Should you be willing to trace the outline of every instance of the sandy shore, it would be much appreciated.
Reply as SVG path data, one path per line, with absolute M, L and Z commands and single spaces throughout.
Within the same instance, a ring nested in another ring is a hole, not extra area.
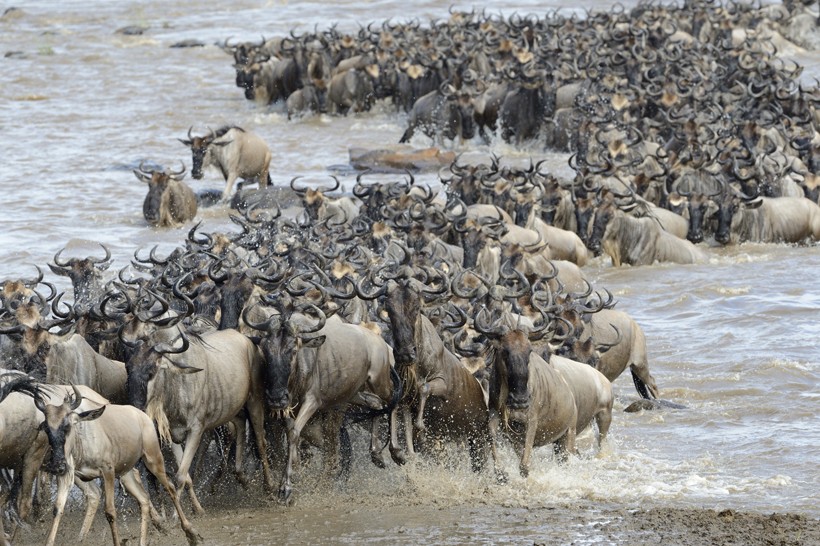
M 289 507 L 261 498 L 246 506 L 247 497 L 240 508 L 206 504 L 207 514 L 192 519 L 205 544 L 429 544 L 610 544 L 682 546 L 722 545 L 820 545 L 820 520 L 789 513 L 759 514 L 728 509 L 718 510 L 692 508 L 644 507 L 640 508 L 594 504 L 543 505 L 534 507 L 477 505 L 445 505 L 441 502 L 402 504 L 393 504 L 387 498 L 384 506 L 368 500 L 349 499 L 341 505 L 322 506 L 312 500 Z M 165 525 L 165 535 L 152 528 L 149 538 L 151 544 L 187 545 L 182 531 L 171 521 Z M 18 535 L 15 544 L 43 544 L 51 520 L 50 515 Z M 82 513 L 78 505 L 65 518 L 58 537 L 58 544 L 72 543 L 78 532 Z M 125 509 L 121 517 L 120 532 L 128 545 L 138 542 L 139 525 L 137 513 Z M 99 513 L 86 545 L 111 545 L 110 533 L 104 517 Z

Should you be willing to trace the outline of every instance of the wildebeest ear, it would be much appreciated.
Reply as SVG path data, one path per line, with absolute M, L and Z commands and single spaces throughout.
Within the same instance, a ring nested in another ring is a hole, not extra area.
M 745 209 L 755 209 L 761 206 L 763 203 L 762 199 L 756 199 L 756 200 L 748 202 L 744 202 L 743 204 Z
M 301 346 L 305 348 L 317 348 L 321 346 L 325 341 L 327 335 L 319 335 L 305 340 L 301 340 Z
M 185 145 L 189 147 L 191 147 L 193 143 L 189 140 L 180 139 L 176 139 L 178 140 Z
M 260 342 L 264 339 L 262 336 L 247 336 L 249 340 L 253 343 L 258 346 Z
M 228 141 L 212 142 L 212 145 L 217 146 L 221 146 L 219 147 L 225 146 L 233 142 L 231 139 L 230 141 Z
M 103 413 L 107 406 L 103 406 L 96 409 L 86 411 L 78 414 L 79 420 L 82 421 L 87 421 L 94 420 L 100 417 Z
M 68 276 L 68 272 L 67 269 L 56 266 L 52 264 L 48 264 L 49 268 L 53 271 L 52 272 L 59 276 Z

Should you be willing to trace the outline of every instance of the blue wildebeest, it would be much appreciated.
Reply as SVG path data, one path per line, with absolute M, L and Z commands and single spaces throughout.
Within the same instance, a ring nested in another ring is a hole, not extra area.
M 406 143 L 412 138 L 416 130 L 420 129 L 424 134 L 438 142 L 445 138 L 455 141 L 457 137 L 460 143 L 475 137 L 475 125 L 472 101 L 471 95 L 466 90 L 457 91 L 450 85 L 445 83 L 437 90 L 420 97 L 413 106 L 409 114 L 409 126 L 400 139 L 399 143 Z
M 706 254 L 687 240 L 679 238 L 663 229 L 655 217 L 634 217 L 625 212 L 634 208 L 635 204 L 620 206 L 605 192 L 603 202 L 595 209 L 592 230 L 587 246 L 594 252 L 599 254 L 602 248 L 611 258 L 613 265 L 617 267 L 622 264 L 639 265 L 648 265 L 657 262 L 668 262 L 684 264 L 704 263 L 708 260 Z
M 421 312 L 422 295 L 437 297 L 446 291 L 447 287 L 436 288 L 423 284 L 407 272 L 399 278 L 385 282 L 370 294 L 362 288 L 361 282 L 357 284 L 357 294 L 363 299 L 381 298 L 390 320 L 397 367 L 401 373 L 417 378 L 417 383 L 407 387 L 415 389 L 417 402 L 415 422 L 411 424 L 410 407 L 404 408 L 405 439 L 407 452 L 414 453 L 412 427 L 436 438 L 467 442 L 473 471 L 481 471 L 487 456 L 487 446 L 494 450 L 493 440 L 488 433 L 489 412 L 485 390 L 479 381 L 456 355 L 447 348 L 433 323 Z M 381 277 L 377 271 L 373 278 Z
M 54 518 L 47 542 L 48 546 L 55 544 L 57 533 L 71 484 L 75 481 L 79 485 L 97 478 L 103 478 L 105 498 L 105 513 L 110 526 L 114 545 L 119 546 L 120 540 L 116 519 L 114 492 L 114 478 L 119 477 L 122 485 L 139 502 L 141 511 L 140 546 L 147 546 L 148 518 L 156 522 L 160 519 L 134 467 L 141 459 L 147 468 L 163 485 L 173 501 L 182 528 L 191 546 L 198 544 L 199 538 L 181 508 L 176 490 L 166 475 L 164 462 L 154 424 L 146 414 L 134 407 L 94 402 L 83 407 L 84 397 L 78 389 L 72 395 L 68 395 L 60 402 L 47 402 L 38 395 L 34 395 L 34 403 L 44 417 L 36 429 L 44 431 L 52 453 L 43 468 L 57 476 L 58 484 L 54 510 Z M 80 535 L 82 541 L 89 531 L 99 502 L 99 493 L 96 486 L 83 487 L 88 499 L 88 505 Z
M 15 470 L 14 482 L 18 486 L 17 511 L 21 521 L 27 519 L 32 507 L 32 487 L 37 473 L 40 469 L 47 452 L 48 444 L 45 438 L 39 434 L 43 416 L 35 404 L 33 396 L 38 395 L 51 403 L 60 404 L 69 393 L 79 392 L 86 399 L 98 404 L 107 404 L 107 400 L 86 386 L 52 385 L 40 385 L 31 377 L 19 372 L 9 372 L 0 377 L 0 467 Z M 0 506 L 5 504 L 5 495 Z
M 291 501 L 293 466 L 298 460 L 298 449 L 303 429 L 317 412 L 324 412 L 326 452 L 331 459 L 324 464 L 328 473 L 335 470 L 339 462 L 339 431 L 345 408 L 351 403 L 390 412 L 391 430 L 391 453 L 398 458 L 395 434 L 396 398 L 400 392 L 399 382 L 393 371 L 393 351 L 377 334 L 362 326 L 345 323 L 337 316 L 327 317 L 318 306 L 301 304 L 294 309 L 280 305 L 280 313 L 263 323 L 253 323 L 246 313 L 244 317 L 247 324 L 267 334 L 257 341 L 265 359 L 266 393 L 267 405 L 274 413 L 282 413 L 287 424 L 288 457 L 279 492 L 280 500 Z M 378 419 L 372 421 L 371 456 L 377 465 L 383 466 L 378 439 Z M 308 312 L 318 318 L 315 324 L 309 324 Z M 296 416 L 290 415 L 290 408 L 296 408 Z
M 256 180 L 260 187 L 265 187 L 270 183 L 269 168 L 272 156 L 269 147 L 260 137 L 239 127 L 233 126 L 223 126 L 215 132 L 211 130 L 208 135 L 201 137 L 192 137 L 190 127 L 187 140 L 177 139 L 192 150 L 192 177 L 197 180 L 202 178 L 204 167 L 213 166 L 219 170 L 227 183 L 223 193 L 223 201 L 230 197 L 236 179 Z
M 777 197 L 773 198 L 763 197 L 750 198 L 738 192 L 722 200 L 718 205 L 718 224 L 714 239 L 721 244 L 726 244 L 733 240 L 740 242 L 748 241 L 772 243 L 776 242 L 797 243 L 807 239 L 820 240 L 820 206 L 805 197 Z
M 194 492 L 189 470 L 204 433 L 232 421 L 237 433 L 236 468 L 238 478 L 244 485 L 243 458 L 245 443 L 246 417 L 240 412 L 246 408 L 253 430 L 262 465 L 266 488 L 272 488 L 273 484 L 267 458 L 267 444 L 264 432 L 264 417 L 262 363 L 257 349 L 249 339 L 234 329 L 207 332 L 191 341 L 182 333 L 182 347 L 176 348 L 170 343 L 154 343 L 144 340 L 129 343 L 136 350 L 127 363 L 127 386 L 129 402 L 139 409 L 143 410 L 156 422 L 161 438 L 184 446 L 184 450 L 175 449 L 178 466 L 176 475 L 178 497 L 187 486 L 196 513 L 203 513 L 202 508 Z
M 138 169 L 132 171 L 138 179 L 148 184 L 149 190 L 143 204 L 143 215 L 149 224 L 159 227 L 177 227 L 193 219 L 197 212 L 197 199 L 192 189 L 182 181 L 185 174 L 184 164 L 180 171 L 172 171 L 168 170 L 158 171 L 146 170 L 141 163 Z
M 546 361 L 532 350 L 530 339 L 538 339 L 543 336 L 548 325 L 547 319 L 528 332 L 505 325 L 500 318 L 491 325 L 484 317 L 487 308 L 481 308 L 474 320 L 474 328 L 491 340 L 489 354 L 490 378 L 491 434 L 497 434 L 499 422 L 502 418 L 520 454 L 519 472 L 524 476 L 528 475 L 533 447 L 554 443 L 560 461 L 569 453 L 575 453 L 575 437 L 595 421 L 598 428 L 596 443 L 599 449 L 609 429 L 614 398 L 609 380 L 598 371 L 587 365 L 554 355 Z

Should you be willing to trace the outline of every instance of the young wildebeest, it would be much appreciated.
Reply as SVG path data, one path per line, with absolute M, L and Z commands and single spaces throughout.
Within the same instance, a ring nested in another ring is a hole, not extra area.
M 167 170 L 160 171 L 146 170 L 141 163 L 138 169 L 133 171 L 136 177 L 149 184 L 149 191 L 143 203 L 143 215 L 149 224 L 159 227 L 177 227 L 194 218 L 197 212 L 197 199 L 192 189 L 182 181 L 185 175 L 185 167 L 176 172 Z
M 138 472 L 134 467 L 139 460 L 143 461 L 147 469 L 156 477 L 170 495 L 189 543 L 195 546 L 199 538 L 181 508 L 175 489 L 166 474 L 158 437 L 153 424 L 146 414 L 132 406 L 104 405 L 77 413 L 84 397 L 76 389 L 73 397 L 68 395 L 60 405 L 47 404 L 37 395 L 33 401 L 46 418 L 40 426 L 47 436 L 51 449 L 51 457 L 43 468 L 58 476 L 58 487 L 54 510 L 55 514 L 47 545 L 54 544 L 71 483 L 76 480 L 88 481 L 98 478 L 104 479 L 105 511 L 115 546 L 121 545 L 117 524 L 114 500 L 114 478 L 119 477 L 122 485 L 139 502 L 141 511 L 140 546 L 147 545 L 148 517 L 156 522 L 159 517 L 142 485 Z M 84 539 L 90 529 L 99 499 L 95 492 L 89 495 L 87 510 L 79 540 Z
M 269 168 L 272 155 L 267 145 L 259 136 L 235 126 L 223 126 L 215 132 L 211 130 L 208 135 L 201 137 L 193 137 L 189 127 L 188 140 L 178 139 L 192 150 L 192 177 L 198 180 L 202 178 L 204 167 L 212 166 L 220 170 L 226 182 L 222 198 L 226 202 L 231 194 L 234 183 L 239 178 L 249 181 L 255 179 L 262 189 L 270 183 Z

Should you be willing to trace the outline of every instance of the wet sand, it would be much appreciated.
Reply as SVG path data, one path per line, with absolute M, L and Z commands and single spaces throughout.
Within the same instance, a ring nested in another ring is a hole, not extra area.
M 400 500 L 358 495 L 332 495 L 332 504 L 322 504 L 325 495 L 310 494 L 300 498 L 289 508 L 257 492 L 238 492 L 219 499 L 213 497 L 205 505 L 207 514 L 191 518 L 206 544 L 218 545 L 299 544 L 530 544 L 537 545 L 568 544 L 577 545 L 612 544 L 681 546 L 722 545 L 820 545 L 820 521 L 799 514 L 781 513 L 763 514 L 726 509 L 682 508 L 659 506 L 631 507 L 592 502 L 583 503 L 501 506 L 484 503 L 455 504 L 439 499 L 409 499 L 404 494 Z M 165 523 L 165 535 L 152 528 L 149 535 L 150 545 L 186 545 L 186 539 L 174 520 Z M 78 532 L 82 514 L 80 505 L 76 505 L 65 517 L 58 536 L 58 544 L 73 543 Z M 139 528 L 138 513 L 130 508 L 121 509 L 120 531 L 127 544 L 137 544 Z M 15 544 L 43 544 L 51 521 L 48 515 L 29 530 L 20 533 Z M 111 545 L 110 531 L 103 515 L 98 514 L 86 545 Z

